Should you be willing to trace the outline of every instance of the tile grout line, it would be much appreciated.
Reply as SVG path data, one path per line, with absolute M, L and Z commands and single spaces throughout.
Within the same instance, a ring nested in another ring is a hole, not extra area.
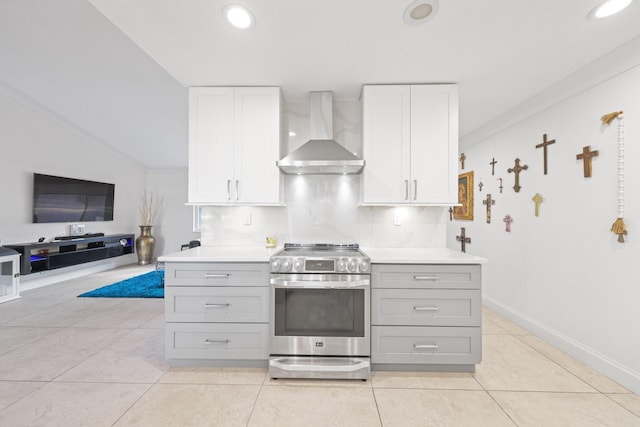
M 550 357 L 534 347 L 525 341 L 520 339 L 518 335 L 513 335 L 518 341 L 532 349 L 539 354 L 559 367 L 577 379 L 581 382 L 593 389 L 596 393 L 603 394 L 599 389 L 582 378 Z M 592 392 L 582 392 L 585 393 L 594 393 Z M 581 393 L 580 391 L 576 393 Z
M 260 387 L 249 412 L 249 415 L 246 422 L 245 427 L 249 427 L 250 422 L 255 410 L 257 403 L 258 399 L 259 399 L 266 381 L 267 381 L 268 377 L 268 372 L 267 370 L 264 377 L 262 382 L 260 383 Z
M 508 418 L 516 427 L 518 427 L 518 425 L 508 412 L 504 408 L 495 398 L 491 393 L 490 391 L 486 389 L 482 383 L 476 378 L 475 373 L 477 372 L 472 372 L 471 376 L 481 388 L 498 407 Z M 505 329 L 507 333 L 506 335 L 512 335 L 510 332 Z

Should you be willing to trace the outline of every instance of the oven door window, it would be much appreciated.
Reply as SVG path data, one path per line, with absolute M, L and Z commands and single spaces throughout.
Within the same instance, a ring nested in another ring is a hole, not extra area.
M 282 336 L 347 337 L 364 337 L 365 299 L 364 289 L 287 289 L 275 288 L 275 336 Z

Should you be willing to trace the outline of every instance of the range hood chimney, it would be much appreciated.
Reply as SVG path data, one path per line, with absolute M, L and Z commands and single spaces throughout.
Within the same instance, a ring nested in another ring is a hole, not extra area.
M 333 122 L 332 118 L 333 108 L 333 93 L 329 91 L 310 92 L 310 140 L 281 160 L 275 163 L 285 174 L 314 174 L 318 175 L 337 174 L 359 174 L 365 165 L 365 161 L 357 157 L 333 139 Z

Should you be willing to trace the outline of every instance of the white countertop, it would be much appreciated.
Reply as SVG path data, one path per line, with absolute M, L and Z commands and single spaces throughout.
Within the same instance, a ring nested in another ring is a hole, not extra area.
M 445 248 L 381 248 L 361 247 L 362 251 L 370 257 L 372 263 L 414 264 L 482 264 L 487 262 L 487 259 L 458 251 Z
M 170 254 L 164 255 L 157 259 L 161 262 L 269 262 L 270 257 L 280 248 L 268 249 L 264 247 L 253 246 L 251 247 L 228 247 L 206 246 L 202 246 Z
M 373 248 L 363 247 L 362 249 L 371 259 L 372 263 L 421 264 L 481 264 L 486 263 L 488 259 L 445 248 Z M 264 247 L 226 247 L 203 246 L 161 256 L 157 261 L 164 262 L 268 262 L 270 257 L 281 248 L 268 249 Z

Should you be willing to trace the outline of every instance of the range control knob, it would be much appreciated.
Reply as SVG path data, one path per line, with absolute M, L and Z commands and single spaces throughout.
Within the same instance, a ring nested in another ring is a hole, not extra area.
M 293 270 L 297 272 L 302 271 L 303 269 L 304 263 L 302 259 L 295 259 L 293 263 Z
M 291 261 L 287 259 L 285 259 L 282 263 L 282 271 L 288 271 L 291 269 L 292 265 Z
M 355 260 L 349 260 L 347 267 L 350 272 L 355 272 L 357 268 L 357 264 Z
M 281 266 L 281 260 L 277 259 L 273 259 L 275 260 L 272 260 L 271 265 L 272 271 L 276 272 L 280 270 Z
M 339 260 L 337 263 L 337 271 L 339 272 L 343 272 L 346 270 L 347 264 L 345 261 L 346 260 Z
M 359 265 L 358 266 L 360 272 L 367 272 L 369 268 L 369 263 L 366 261 L 360 261 Z

